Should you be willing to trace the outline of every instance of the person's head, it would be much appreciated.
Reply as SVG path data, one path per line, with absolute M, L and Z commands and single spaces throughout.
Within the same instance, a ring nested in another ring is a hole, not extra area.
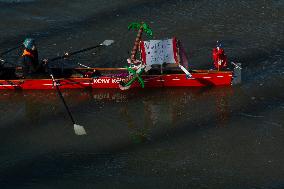
M 219 41 L 216 42 L 216 47 L 219 48 L 223 47 L 222 46 L 222 43 Z
M 36 50 L 35 40 L 32 38 L 26 38 L 24 42 L 23 43 L 24 47 L 29 50 Z

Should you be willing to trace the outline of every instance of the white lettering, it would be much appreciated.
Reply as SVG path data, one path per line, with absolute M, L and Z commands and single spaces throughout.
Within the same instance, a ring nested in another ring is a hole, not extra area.
M 111 82 L 113 83 L 117 83 L 117 85 L 120 81 L 124 81 L 126 79 L 118 78 L 114 78 L 116 79 L 112 79 Z
M 94 83 L 102 84 L 106 83 L 109 83 L 110 81 L 110 79 L 94 79 Z

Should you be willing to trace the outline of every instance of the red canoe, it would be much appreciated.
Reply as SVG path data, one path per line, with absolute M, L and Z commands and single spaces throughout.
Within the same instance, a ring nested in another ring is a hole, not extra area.
M 192 76 L 191 78 L 187 78 L 185 74 L 181 72 L 157 74 L 152 74 L 142 75 L 146 88 L 157 87 L 155 88 L 164 87 L 193 87 L 216 86 L 223 86 L 232 84 L 233 75 L 233 71 L 200 70 L 194 70 L 191 72 Z M 127 76 L 119 76 L 122 72 L 127 73 L 125 68 L 90 68 L 93 69 L 98 70 L 101 72 L 100 76 L 90 77 L 83 77 L 83 74 L 72 74 L 67 77 L 57 77 L 56 84 L 62 89 L 94 88 L 119 88 L 119 82 L 125 80 Z M 54 87 L 55 83 L 46 75 L 45 78 L 35 79 L 22 79 L 4 80 L 0 80 L 0 89 L 5 90 L 15 89 L 24 90 L 48 90 L 57 89 Z M 137 87 L 141 87 L 137 81 L 130 88 Z M 72 70 L 87 70 L 78 68 Z M 105 75 L 104 72 L 108 72 Z

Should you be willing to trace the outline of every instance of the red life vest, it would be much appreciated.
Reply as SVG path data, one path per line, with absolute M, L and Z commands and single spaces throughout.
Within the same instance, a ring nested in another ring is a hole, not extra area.
M 212 54 L 212 56 L 215 68 L 218 69 L 218 70 L 223 68 L 227 66 L 227 57 L 224 52 L 224 50 L 220 48 L 218 49 L 219 48 L 214 48 Z

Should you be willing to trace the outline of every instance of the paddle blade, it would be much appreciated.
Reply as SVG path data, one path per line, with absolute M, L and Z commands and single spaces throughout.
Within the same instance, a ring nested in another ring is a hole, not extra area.
M 113 42 L 114 44 L 114 40 L 106 40 L 102 43 L 100 44 L 104 46 L 110 46 Z
M 83 126 L 82 126 L 75 124 L 74 125 L 74 130 L 76 135 L 86 135 L 87 134 Z

